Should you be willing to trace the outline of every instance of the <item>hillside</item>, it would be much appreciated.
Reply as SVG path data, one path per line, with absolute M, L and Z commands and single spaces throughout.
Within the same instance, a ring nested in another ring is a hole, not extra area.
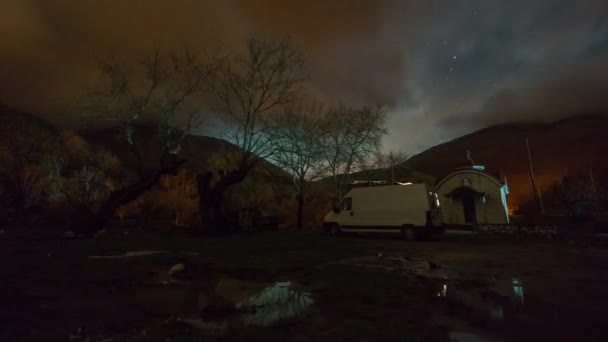
M 16 142 L 24 142 L 27 140 L 41 139 L 50 135 L 55 134 L 60 130 L 50 124 L 34 115 L 0 103 L 0 122 L 2 123 L 0 126 L 0 144 L 7 147 L 10 143 L 14 148 Z
M 551 123 L 514 123 L 492 126 L 436 146 L 410 158 L 405 165 L 419 172 L 430 174 L 438 178 L 444 176 L 457 167 L 467 165 L 466 153 L 469 149 L 476 164 L 485 165 L 488 172 L 495 174 L 502 173 L 507 177 L 511 193 L 509 200 L 511 206 L 516 207 L 518 203 L 529 197 L 528 162 L 524 138 L 528 137 L 533 160 L 534 171 L 540 188 L 545 190 L 567 173 L 580 172 L 587 172 L 592 168 L 599 183 L 604 183 L 608 173 L 608 116 L 594 115 L 574 117 Z
M 0 127 L 0 145 L 5 147 L 10 145 L 15 146 L 16 141 L 20 145 L 26 142 L 33 143 L 39 140 L 48 139 L 52 136 L 59 136 L 62 130 L 33 114 L 0 104 L 0 122 L 4 123 Z M 208 158 L 212 155 L 236 152 L 238 147 L 224 140 L 207 136 L 187 136 L 183 142 L 180 157 L 188 160 L 185 167 L 198 172 L 208 167 Z M 94 128 L 76 132 L 88 142 L 106 149 L 118 156 L 124 162 L 128 164 L 134 159 L 125 142 L 120 140 L 118 133 L 114 128 Z M 150 167 L 155 167 L 159 159 L 160 149 L 160 138 L 157 133 L 157 129 L 155 125 L 142 124 L 137 127 L 136 134 L 138 134 L 137 141 L 144 153 L 143 159 Z M 275 172 L 283 172 L 282 170 L 270 163 L 263 163 L 263 166 Z
M 229 142 L 215 137 L 194 135 L 185 137 L 179 155 L 179 159 L 186 159 L 187 161 L 184 168 L 197 172 L 201 172 L 209 168 L 209 157 L 213 156 L 221 157 L 228 153 L 236 153 L 239 148 L 235 145 Z M 89 142 L 105 148 L 115 154 L 124 162 L 128 164 L 135 162 L 133 155 L 128 149 L 128 145 L 119 136 L 117 131 L 112 128 L 98 128 L 79 132 Z M 155 168 L 159 162 L 162 144 L 155 125 L 148 125 L 144 124 L 137 126 L 135 135 L 136 142 L 142 152 L 144 164 L 147 167 Z M 263 170 L 268 171 L 274 176 L 280 176 L 287 177 L 286 173 L 281 169 L 271 163 L 266 161 L 262 161 L 257 169 L 259 171 Z
M 207 167 L 207 161 L 208 157 L 215 153 L 232 152 L 237 151 L 237 147 L 223 140 L 211 137 L 203 136 L 187 136 L 183 142 L 179 157 L 188 161 L 185 167 L 194 170 L 201 170 Z M 133 155 L 128 148 L 128 144 L 119 135 L 117 130 L 113 128 L 93 128 L 79 132 L 86 140 L 95 145 L 104 147 L 116 155 L 128 164 L 134 161 Z M 135 141 L 142 153 L 144 165 L 155 168 L 159 160 L 162 146 L 160 137 L 157 133 L 157 127 L 153 125 L 140 125 L 136 128 L 135 137 Z

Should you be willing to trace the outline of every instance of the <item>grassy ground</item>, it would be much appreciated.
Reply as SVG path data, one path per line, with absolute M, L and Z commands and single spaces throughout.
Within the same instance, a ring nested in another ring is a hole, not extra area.
M 195 237 L 173 232 L 158 232 L 113 230 L 97 238 L 69 240 L 54 234 L 6 232 L 0 236 L 0 341 L 121 340 L 289 340 L 450 340 L 450 333 L 461 332 L 508 340 L 603 340 L 608 309 L 608 249 L 572 241 L 552 241 L 452 233 L 431 241 L 408 241 L 387 237 L 328 237 L 319 232 L 268 232 L 219 237 Z M 274 283 L 290 281 L 300 294 L 304 293 L 315 302 L 301 311 L 302 316 L 281 320 L 270 326 L 250 326 L 230 323 L 227 330 L 219 334 L 184 323 L 183 319 L 192 317 L 219 323 L 234 322 L 244 314 L 233 307 L 235 303 L 244 302 Z M 167 271 L 178 262 L 186 265 L 186 273 L 179 277 L 168 276 Z M 154 254 L 116 258 L 124 252 L 158 251 Z

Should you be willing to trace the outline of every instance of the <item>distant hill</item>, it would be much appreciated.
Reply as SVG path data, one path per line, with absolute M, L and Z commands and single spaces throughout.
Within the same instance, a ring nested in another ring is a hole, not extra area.
M 33 114 L 0 104 L 0 144 L 7 147 L 11 142 L 36 139 L 40 140 L 44 136 L 59 135 L 63 131 Z M 197 172 L 205 170 L 209 167 L 207 162 L 209 157 L 215 154 L 221 155 L 238 151 L 238 147 L 224 140 L 207 136 L 187 136 L 183 142 L 179 157 L 188 159 L 184 167 Z M 123 163 L 128 164 L 133 162 L 133 157 L 125 141 L 120 140 L 118 132 L 115 128 L 93 127 L 76 132 L 89 143 L 106 149 L 116 155 Z M 156 168 L 161 150 L 161 142 L 156 125 L 143 123 L 137 126 L 136 133 L 136 140 L 143 151 L 143 160 L 148 167 Z M 282 175 L 286 177 L 286 173 L 275 165 L 268 162 L 262 162 L 261 166 L 271 171 L 273 175 Z
M 38 136 L 30 134 L 34 131 L 45 134 L 52 134 L 59 131 L 57 128 L 45 121 L 34 115 L 9 106 L 4 105 L 0 103 L 0 142 L 5 143 L 10 143 L 17 135 L 24 136 L 29 135 L 29 138 L 35 138 Z
M 197 172 L 201 172 L 209 168 L 208 160 L 211 155 L 223 155 L 227 153 L 236 153 L 239 149 L 237 146 L 225 140 L 213 137 L 207 136 L 190 135 L 185 138 L 182 144 L 179 157 L 188 160 L 184 167 Z M 115 154 L 124 162 L 133 162 L 133 155 L 128 149 L 128 144 L 119 136 L 118 131 L 114 128 L 100 128 L 96 129 L 89 129 L 79 133 L 89 142 L 105 148 Z M 140 147 L 143 152 L 143 159 L 145 164 L 149 167 L 155 168 L 160 159 L 161 147 L 162 147 L 160 137 L 157 131 L 157 126 L 150 124 L 137 125 L 136 132 L 136 142 Z M 286 176 L 286 172 L 268 161 L 262 161 L 258 170 L 262 167 L 274 175 L 281 175 Z
M 238 147 L 224 140 L 206 136 L 189 136 L 185 138 L 180 151 L 179 157 L 187 159 L 186 169 L 198 170 L 206 169 L 208 157 L 215 153 L 234 152 L 238 150 Z M 120 136 L 118 131 L 114 128 L 92 128 L 78 132 L 87 140 L 95 145 L 103 147 L 115 154 L 122 160 L 130 163 L 133 159 L 132 151 L 129 151 L 127 142 Z M 160 155 L 162 151 L 162 146 L 156 125 L 148 124 L 144 124 L 136 126 L 135 140 L 143 154 L 144 163 L 148 166 L 154 168 L 160 159 Z
M 492 126 L 433 147 L 410 158 L 405 164 L 408 168 L 440 178 L 448 174 L 454 168 L 467 165 L 466 153 L 469 149 L 476 164 L 485 165 L 488 172 L 495 174 L 502 172 L 507 178 L 511 193 L 508 201 L 512 207 L 529 197 L 528 160 L 524 138 L 528 137 L 532 156 L 535 175 L 541 189 L 547 189 L 565 174 L 575 172 L 587 172 L 592 169 L 600 183 L 606 184 L 608 175 L 608 116 L 598 115 L 582 115 L 551 123 L 512 123 Z

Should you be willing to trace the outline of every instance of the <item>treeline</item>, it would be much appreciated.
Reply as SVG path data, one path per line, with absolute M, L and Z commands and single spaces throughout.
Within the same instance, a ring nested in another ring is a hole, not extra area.
M 115 217 L 149 217 L 155 215 L 173 220 L 176 225 L 190 225 L 207 232 L 221 232 L 232 228 L 235 209 L 249 207 L 267 207 L 274 202 L 274 209 L 284 215 L 290 210 L 299 229 L 304 226 L 305 216 L 318 216 L 328 208 L 328 203 L 342 195 L 345 185 L 356 172 L 359 178 L 369 176 L 379 167 L 397 168 L 397 154 L 381 155 L 379 151 L 382 138 L 386 133 L 386 113 L 381 106 L 327 105 L 307 94 L 305 61 L 301 53 L 289 41 L 252 38 L 246 42 L 243 53 L 213 54 L 204 57 L 187 49 L 165 55 L 157 51 L 135 64 L 123 62 L 115 57 L 101 61 L 99 70 L 103 80 L 90 94 L 90 99 L 82 111 L 87 127 L 110 124 L 121 153 L 90 143 L 79 134 L 63 132 L 41 125 L 27 125 L 15 118 L 8 118 L 4 129 L 22 132 L 17 140 L 3 146 L 0 152 L 3 208 L 19 218 L 30 212 L 59 207 L 70 208 L 63 216 L 71 220 L 73 229 L 84 234 L 92 234 L 104 227 Z M 210 112 L 223 119 L 224 138 L 237 147 L 232 151 L 219 151 L 211 156 L 200 156 L 209 160 L 202 169 L 183 168 L 187 161 L 181 152 L 185 140 L 198 129 Z M 154 126 L 154 139 L 140 131 L 142 126 Z M 316 206 L 314 214 L 306 211 L 308 202 Z M 151 143 L 155 153 L 148 153 Z

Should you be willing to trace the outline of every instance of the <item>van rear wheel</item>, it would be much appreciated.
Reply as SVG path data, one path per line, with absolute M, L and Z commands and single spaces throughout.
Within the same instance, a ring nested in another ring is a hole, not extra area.
M 340 228 L 339 225 L 335 224 L 334 224 L 330 226 L 328 231 L 331 236 L 338 236 L 342 233 Z
M 416 233 L 413 227 L 409 226 L 404 226 L 401 230 L 402 237 L 406 240 L 415 240 L 417 236 L 416 237 Z

